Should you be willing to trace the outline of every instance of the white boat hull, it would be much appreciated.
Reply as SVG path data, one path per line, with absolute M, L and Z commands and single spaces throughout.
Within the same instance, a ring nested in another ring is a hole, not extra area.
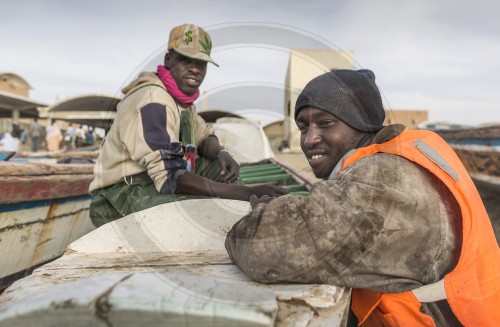
M 153 325 L 185 326 L 344 326 L 346 319 L 350 295 L 348 290 L 330 285 L 308 285 L 290 284 L 268 285 L 252 282 L 230 261 L 224 246 L 226 234 L 234 223 L 249 211 L 249 204 L 245 202 L 215 199 L 181 201 L 158 206 L 135 213 L 116 221 L 106 224 L 71 244 L 64 256 L 35 270 L 33 274 L 13 284 L 0 298 L 0 326 L 51 326 L 55 325 L 122 326 Z
M 0 256 L 2 260 L 0 267 L 0 278 L 4 278 L 13 274 L 18 273 L 58 257 L 62 255 L 67 248 L 68 244 L 95 229 L 91 223 L 88 213 L 90 200 L 89 196 L 85 195 L 55 200 L 46 200 L 12 204 L 0 204 Z

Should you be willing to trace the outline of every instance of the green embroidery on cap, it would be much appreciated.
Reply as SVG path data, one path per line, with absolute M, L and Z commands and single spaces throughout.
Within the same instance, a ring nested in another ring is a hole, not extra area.
M 210 55 L 211 50 L 212 46 L 212 44 L 210 40 L 206 34 L 205 37 L 205 42 L 202 42 L 200 39 L 199 42 L 204 51 L 200 51 L 203 53 Z
M 191 30 L 187 31 L 184 35 L 186 36 L 184 40 L 187 45 L 191 42 L 193 41 L 192 35 L 193 31 Z

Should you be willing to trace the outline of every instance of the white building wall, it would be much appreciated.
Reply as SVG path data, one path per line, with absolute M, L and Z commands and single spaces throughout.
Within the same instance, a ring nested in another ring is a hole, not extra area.
M 300 134 L 296 126 L 294 118 L 294 109 L 297 98 L 301 91 L 310 80 L 322 74 L 334 69 L 353 69 L 353 51 L 318 50 L 304 49 L 291 49 L 289 64 L 285 82 L 286 88 L 285 87 L 284 130 L 284 138 L 288 141 L 291 151 L 300 152 Z

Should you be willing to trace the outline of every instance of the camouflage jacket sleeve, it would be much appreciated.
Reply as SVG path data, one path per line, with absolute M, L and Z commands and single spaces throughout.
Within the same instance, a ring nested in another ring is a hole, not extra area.
M 399 292 L 437 281 L 456 264 L 458 253 L 455 235 L 459 228 L 459 208 L 447 189 L 435 178 L 422 168 L 402 158 L 388 154 L 377 154 L 362 159 L 345 169 L 338 178 L 317 183 L 308 196 L 287 195 L 273 200 L 266 205 L 260 204 L 233 226 L 226 239 L 226 248 L 232 260 L 252 279 L 265 283 L 280 282 L 324 283 L 389 292 Z

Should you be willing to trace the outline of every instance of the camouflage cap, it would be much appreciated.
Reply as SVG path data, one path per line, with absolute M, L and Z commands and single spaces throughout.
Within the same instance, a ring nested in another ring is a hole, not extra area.
M 171 30 L 168 43 L 168 50 L 173 50 L 178 53 L 189 58 L 210 62 L 217 66 L 219 66 L 210 56 L 212 45 L 211 39 L 208 33 L 200 27 L 193 24 L 185 24 L 175 27 Z

